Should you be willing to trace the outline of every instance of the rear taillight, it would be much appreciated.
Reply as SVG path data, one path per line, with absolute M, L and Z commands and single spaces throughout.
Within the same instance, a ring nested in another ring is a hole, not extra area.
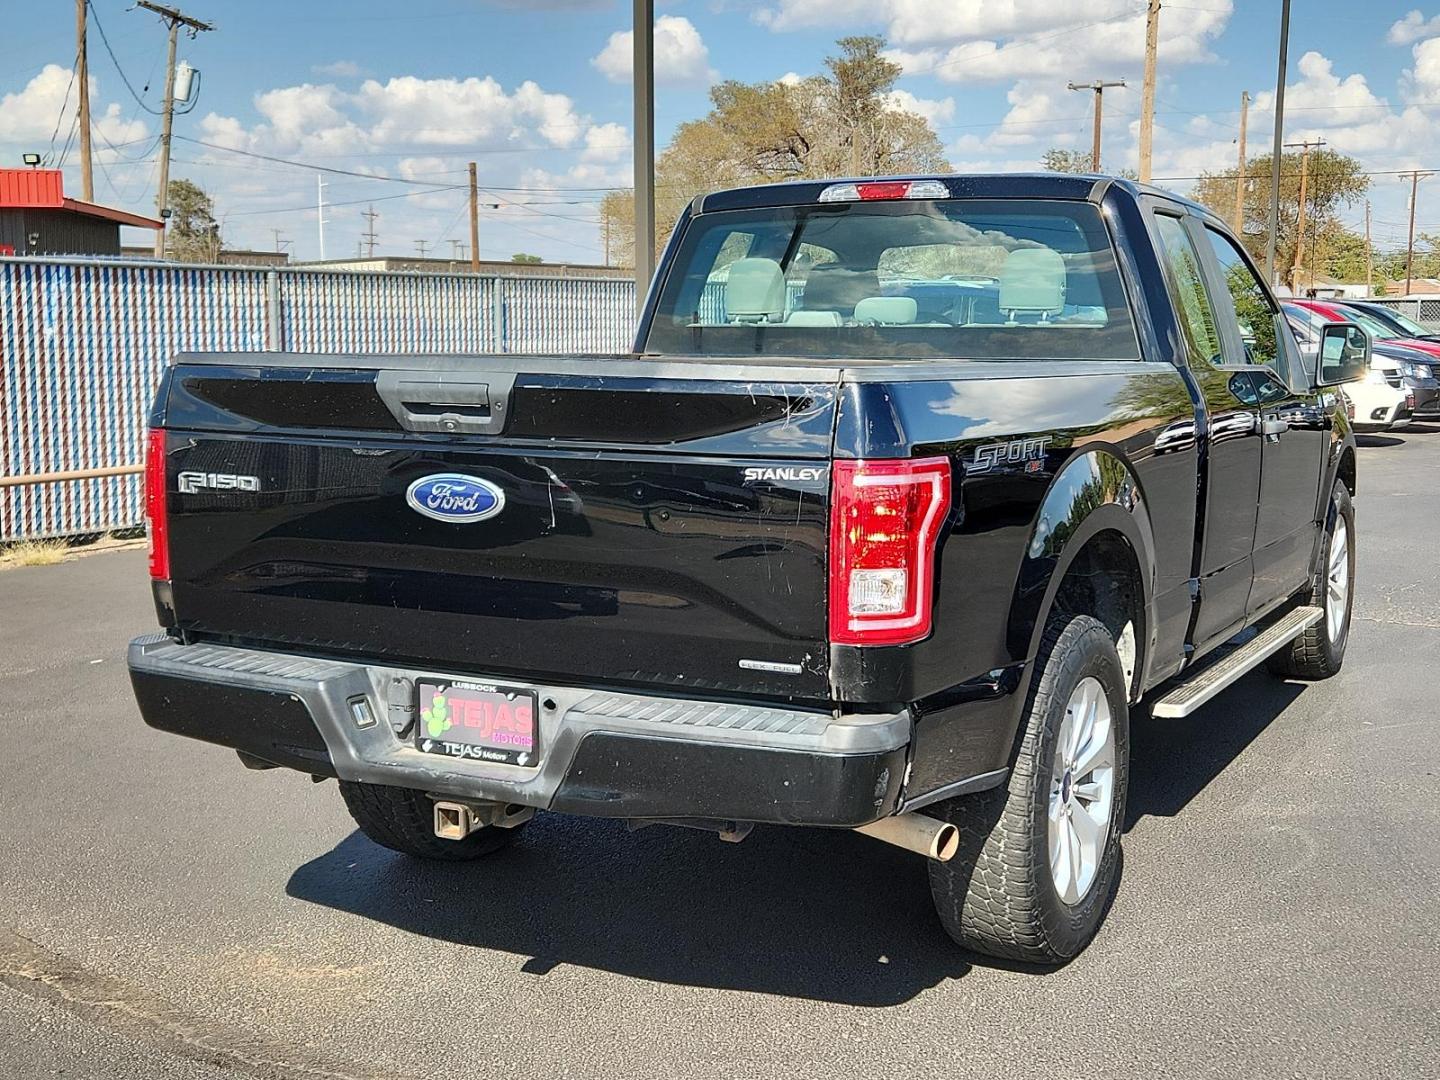
M 158 429 L 148 431 L 145 462 L 145 507 L 149 545 L 149 564 L 151 577 L 155 580 L 168 580 L 170 576 L 168 533 L 167 492 L 165 458 L 165 431 Z
M 829 549 L 829 638 L 833 643 L 853 645 L 895 645 L 920 640 L 931 632 L 935 545 L 950 505 L 951 467 L 947 457 L 904 460 L 838 460 L 833 463 Z

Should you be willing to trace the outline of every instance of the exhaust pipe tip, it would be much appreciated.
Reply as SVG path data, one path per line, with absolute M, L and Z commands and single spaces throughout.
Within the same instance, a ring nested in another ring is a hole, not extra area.
M 867 825 L 857 827 L 856 831 L 940 862 L 949 862 L 958 852 L 960 837 L 958 828 L 954 824 L 917 813 L 908 813 L 880 819 Z
M 951 860 L 958 851 L 960 836 L 958 828 L 950 823 L 944 823 L 942 828 L 937 830 L 929 857 L 938 861 L 947 862 Z

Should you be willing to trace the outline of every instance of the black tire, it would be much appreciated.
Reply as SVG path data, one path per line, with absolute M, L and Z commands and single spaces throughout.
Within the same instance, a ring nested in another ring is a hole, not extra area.
M 961 832 L 960 850 L 949 863 L 929 862 L 932 896 L 943 927 L 963 947 L 995 957 L 1045 965 L 1061 964 L 1077 955 L 1095 935 L 1108 908 L 1118 876 L 1128 770 L 1129 738 L 1125 680 L 1113 639 L 1103 623 L 1086 615 L 1055 622 L 1045 635 L 1024 714 L 1021 740 L 1007 786 L 954 799 L 924 811 L 955 824 Z M 1052 763 L 1071 694 L 1087 676 L 1097 679 L 1109 704 L 1114 735 L 1113 793 L 1103 849 L 1091 885 L 1072 905 L 1060 897 L 1050 866 L 1049 848 Z
M 1332 490 L 1323 539 L 1308 602 L 1327 613 L 1318 622 L 1268 659 L 1267 668 L 1276 676 L 1314 681 L 1328 678 L 1338 673 L 1343 663 L 1353 611 L 1356 555 L 1354 512 L 1350 494 L 1342 482 L 1337 479 Z M 1343 619 L 1334 634 L 1330 628 L 1329 567 L 1337 522 L 1345 522 L 1347 575 Z
M 339 781 L 340 790 L 350 814 L 362 832 L 374 842 L 392 850 L 422 859 L 456 862 L 480 858 L 510 845 L 525 826 L 521 825 L 513 828 L 485 827 L 461 840 L 447 840 L 434 835 L 434 802 L 426 793 L 411 789 L 358 782 Z

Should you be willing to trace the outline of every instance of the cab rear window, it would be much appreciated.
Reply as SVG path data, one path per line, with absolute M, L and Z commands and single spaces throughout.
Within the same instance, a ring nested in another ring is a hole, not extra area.
M 702 214 L 691 220 L 668 269 L 646 343 L 648 353 L 900 358 L 958 358 L 1137 359 L 1139 354 L 1132 317 L 1099 209 L 1088 203 L 1030 200 L 901 200 L 831 203 Z

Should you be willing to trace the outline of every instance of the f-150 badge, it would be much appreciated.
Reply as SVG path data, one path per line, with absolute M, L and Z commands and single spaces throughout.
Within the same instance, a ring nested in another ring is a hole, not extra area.
M 1042 467 L 1047 447 L 1051 440 L 1051 436 L 1044 436 L 983 445 L 975 448 L 971 461 L 965 463 L 965 470 L 968 475 L 988 472 L 1000 466 L 1026 463 L 1026 471 L 1038 471 Z
M 177 478 L 177 490 L 183 494 L 193 494 L 204 490 L 256 492 L 260 490 L 260 482 L 257 476 L 195 471 L 182 471 Z

